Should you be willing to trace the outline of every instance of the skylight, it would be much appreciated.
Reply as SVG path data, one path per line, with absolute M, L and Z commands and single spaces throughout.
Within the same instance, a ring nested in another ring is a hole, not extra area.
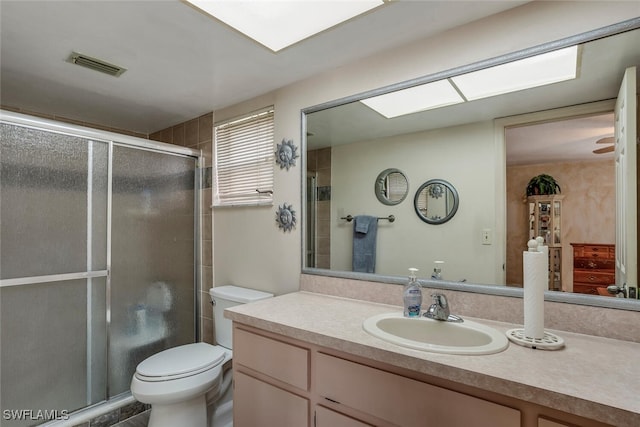
M 468 100 L 473 100 L 531 88 L 545 85 L 576 78 L 577 72 L 577 59 L 578 45 L 567 48 L 542 54 L 458 76 L 451 79 Z
M 434 82 L 362 100 L 361 102 L 373 109 L 387 118 L 391 118 L 416 112 L 432 109 L 463 102 L 464 100 L 447 80 L 442 80 Z
M 485 98 L 577 78 L 578 58 L 578 46 L 573 46 L 555 51 L 546 53 L 450 78 L 366 99 L 361 102 L 388 118 L 441 107 L 457 103 Z
M 198 8 L 239 31 L 275 52 L 316 34 L 379 6 L 383 4 L 382 0 L 242 0 L 235 1 L 224 0 L 185 0 Z

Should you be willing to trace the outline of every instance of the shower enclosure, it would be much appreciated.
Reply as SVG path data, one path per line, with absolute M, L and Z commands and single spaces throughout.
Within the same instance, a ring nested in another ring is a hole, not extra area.
M 196 341 L 197 288 L 199 152 L 105 132 L 95 131 L 1 111 L 0 131 L 0 426 L 35 425 L 108 400 L 128 392 L 131 378 L 137 364 L 150 355 L 166 348 Z

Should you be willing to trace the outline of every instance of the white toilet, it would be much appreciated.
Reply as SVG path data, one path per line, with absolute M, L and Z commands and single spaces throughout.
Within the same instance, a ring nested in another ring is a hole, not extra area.
M 273 297 L 271 293 L 233 286 L 222 286 L 210 289 L 210 294 L 214 304 L 215 335 L 218 345 L 214 346 L 204 343 L 187 344 L 162 351 L 142 361 L 137 367 L 131 383 L 131 393 L 140 402 L 151 404 L 151 412 L 148 427 L 188 426 L 193 427 L 220 427 L 232 425 L 232 401 L 231 370 L 222 371 L 225 363 L 232 358 L 232 322 L 224 318 L 223 313 L 225 308 Z

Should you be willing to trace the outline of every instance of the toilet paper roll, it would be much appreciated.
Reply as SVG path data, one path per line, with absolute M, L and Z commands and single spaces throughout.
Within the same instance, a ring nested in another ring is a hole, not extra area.
M 536 339 L 542 339 L 544 335 L 544 291 L 548 282 L 548 276 L 546 268 L 545 255 L 537 250 L 535 241 L 533 241 L 533 247 L 530 242 L 529 251 L 523 252 L 523 272 L 524 294 L 524 333 L 527 338 Z

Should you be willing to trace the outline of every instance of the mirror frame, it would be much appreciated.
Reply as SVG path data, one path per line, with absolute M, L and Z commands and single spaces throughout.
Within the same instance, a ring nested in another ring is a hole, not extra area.
M 409 192 L 409 183 L 407 178 L 405 174 L 400 170 L 396 168 L 389 168 L 382 171 L 377 177 L 375 182 L 374 191 L 377 199 L 383 204 L 389 206 L 394 206 L 399 204 L 405 200 Z M 400 174 L 404 178 L 406 185 L 406 191 L 399 200 L 395 201 L 388 198 L 383 195 L 384 181 L 390 174 Z
M 441 179 L 431 179 L 421 185 L 416 192 L 414 199 L 414 209 L 418 217 L 423 221 L 429 224 L 436 225 L 443 224 L 449 221 L 456 214 L 459 204 L 459 196 L 457 191 L 453 185 L 446 181 Z M 443 217 L 438 219 L 427 217 L 420 212 L 418 205 L 419 198 L 423 190 L 432 185 L 439 185 L 445 187 L 445 192 L 444 197 L 449 197 L 445 194 L 447 190 L 451 192 L 453 196 L 453 205 L 450 211 Z
M 622 22 L 554 41 L 495 57 L 390 85 L 331 101 L 302 109 L 300 114 L 301 122 L 301 149 L 305 154 L 302 159 L 301 174 L 302 218 L 306 218 L 306 187 L 303 181 L 306 168 L 306 151 L 307 147 L 306 132 L 306 115 L 327 109 L 358 101 L 362 99 L 380 95 L 440 80 L 556 50 L 574 45 L 588 42 L 640 28 L 640 16 Z M 628 299 L 550 291 L 545 291 L 544 301 L 556 302 L 640 312 L 640 299 L 632 300 Z M 430 280 L 431 279 L 419 279 L 421 283 L 430 288 L 518 298 L 523 298 L 523 289 L 519 288 L 503 286 Z M 301 273 L 336 278 L 405 285 L 406 277 L 390 276 L 304 267 L 305 254 L 306 230 L 302 226 L 301 241 Z

